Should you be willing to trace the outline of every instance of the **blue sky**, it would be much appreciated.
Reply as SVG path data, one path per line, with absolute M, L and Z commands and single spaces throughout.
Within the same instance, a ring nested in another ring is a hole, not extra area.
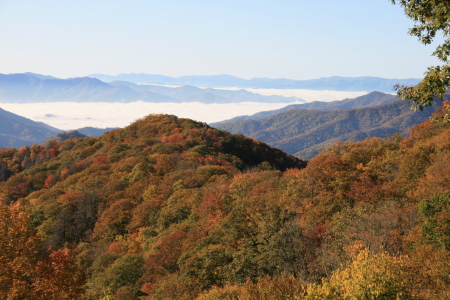
M 11 73 L 32 72 L 66 78 L 98 73 L 114 75 L 121 73 L 146 73 L 172 76 L 228 74 L 246 78 L 260 77 L 302 79 L 308 79 L 332 76 L 374 76 L 390 78 L 421 77 L 428 66 L 438 64 L 438 60 L 431 56 L 435 46 L 424 46 L 406 32 L 414 24 L 407 19 L 400 7 L 392 5 L 389 0 L 324 0 L 320 1 L 302 0 L 158 0 L 130 0 L 126 1 L 104 0 L 0 0 L 0 73 Z

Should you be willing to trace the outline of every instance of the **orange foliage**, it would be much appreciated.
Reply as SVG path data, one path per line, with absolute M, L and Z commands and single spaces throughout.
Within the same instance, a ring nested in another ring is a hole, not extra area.
M 62 169 L 60 173 L 60 176 L 59 176 L 61 180 L 64 180 L 68 178 L 71 174 L 71 170 L 67 167 L 63 169 Z
M 42 260 L 37 263 L 37 268 L 39 276 L 35 280 L 34 284 L 36 292 L 40 297 L 42 299 L 81 299 L 81 294 L 83 291 L 83 284 L 82 277 L 77 272 L 78 267 L 75 263 L 75 256 L 73 252 L 67 249 L 57 250 L 50 249 L 49 254 Z
M 179 133 L 175 133 L 173 134 L 168 136 L 164 136 L 161 138 L 161 142 L 166 143 L 176 143 L 185 139 L 186 138 L 184 134 Z
M 126 247 L 123 243 L 123 242 L 116 241 L 112 243 L 111 243 L 108 248 L 108 251 L 116 254 L 120 254 L 122 255 L 126 253 L 127 251 Z

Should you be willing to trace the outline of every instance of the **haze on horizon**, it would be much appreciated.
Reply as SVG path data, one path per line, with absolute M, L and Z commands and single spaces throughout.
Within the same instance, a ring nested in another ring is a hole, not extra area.
M 20 1 L 0 0 L 0 36 L 2 43 L 0 50 L 0 73 L 16 73 L 31 72 L 63 78 L 84 76 L 94 73 L 115 75 L 121 73 L 139 73 L 158 74 L 170 76 L 227 74 L 248 79 L 255 77 L 286 78 L 299 80 L 333 76 L 355 77 L 360 76 L 371 76 L 389 78 L 404 78 L 421 77 L 427 67 L 438 63 L 437 59 L 430 56 L 435 46 L 422 46 L 415 38 L 408 35 L 407 31 L 413 24 L 404 14 L 400 7 L 392 5 L 389 0 L 341 1 L 328 0 L 320 1 L 290 0 L 279 2 L 264 0 L 237 1 L 175 0 L 160 1 L 136 0 L 129 1 L 105 0 L 90 1 L 24 0 Z

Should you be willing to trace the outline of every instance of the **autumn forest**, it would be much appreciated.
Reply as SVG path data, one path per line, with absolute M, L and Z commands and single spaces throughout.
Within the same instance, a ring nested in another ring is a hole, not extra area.
M 446 101 L 428 120 L 412 128 L 409 138 L 394 135 L 386 139 L 373 138 L 358 142 L 343 142 L 335 144 L 307 162 L 245 136 L 215 129 L 205 124 L 169 115 L 150 115 L 122 129 L 110 131 L 99 137 L 72 138 L 63 141 L 49 140 L 45 144 L 0 150 L 0 299 L 99 299 L 106 300 L 195 299 L 199 300 L 232 299 L 450 299 L 450 124 L 448 120 L 450 106 Z

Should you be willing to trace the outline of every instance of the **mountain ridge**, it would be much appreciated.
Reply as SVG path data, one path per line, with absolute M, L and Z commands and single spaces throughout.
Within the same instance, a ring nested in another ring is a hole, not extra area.
M 129 81 L 138 84 L 180 85 L 194 85 L 202 87 L 218 88 L 223 87 L 253 88 L 292 89 L 328 90 L 343 91 L 368 91 L 393 92 L 394 86 L 398 84 L 407 85 L 415 85 L 421 81 L 418 78 L 394 79 L 366 76 L 356 77 L 343 77 L 337 76 L 325 77 L 317 79 L 297 80 L 283 78 L 279 79 L 259 78 L 245 79 L 230 75 L 197 75 L 174 77 L 159 75 L 139 73 L 141 74 L 132 73 L 126 74 L 123 73 L 115 76 L 100 74 L 93 74 L 87 75 L 105 81 L 111 81 L 118 80 Z
M 349 109 L 365 107 L 370 107 L 390 103 L 397 100 L 396 96 L 375 91 L 373 91 L 365 95 L 354 98 L 334 101 L 329 102 L 317 101 L 310 102 L 302 104 L 292 104 L 277 110 L 264 111 L 251 115 L 245 115 L 234 117 L 234 118 L 218 122 L 211 123 L 212 126 L 219 126 L 220 124 L 237 121 L 251 120 L 256 120 L 292 109 L 305 109 L 309 110 L 311 109 L 328 111 L 332 110 Z
M 290 154 L 302 157 L 304 159 L 309 159 L 320 151 L 320 145 L 330 145 L 332 141 L 359 141 L 363 137 L 376 137 L 385 138 L 387 133 L 391 135 L 398 132 L 406 136 L 411 126 L 426 120 L 434 111 L 435 107 L 426 108 L 423 112 L 413 112 L 410 108 L 410 104 L 402 100 L 372 107 L 368 107 L 346 110 L 333 110 L 327 111 L 299 109 L 292 109 L 258 119 L 252 119 L 216 124 L 214 127 L 236 133 L 240 133 L 267 143 L 272 146 L 279 148 Z M 449 98 L 449 93 L 445 96 Z
M 85 77 L 62 79 L 30 73 L 25 73 L 21 74 L 0 74 L 0 102 L 11 103 L 56 102 L 131 102 L 139 100 L 149 102 L 191 102 L 214 103 L 257 102 L 280 102 L 284 103 L 301 102 L 305 100 L 295 97 L 271 96 L 265 96 L 243 90 L 235 91 L 228 91 L 212 89 L 202 89 L 192 86 L 187 85 L 175 88 L 171 87 L 157 87 L 152 85 L 140 86 L 129 82 L 115 81 L 108 83 L 102 81 L 96 78 Z M 217 97 L 208 97 L 208 93 Z

